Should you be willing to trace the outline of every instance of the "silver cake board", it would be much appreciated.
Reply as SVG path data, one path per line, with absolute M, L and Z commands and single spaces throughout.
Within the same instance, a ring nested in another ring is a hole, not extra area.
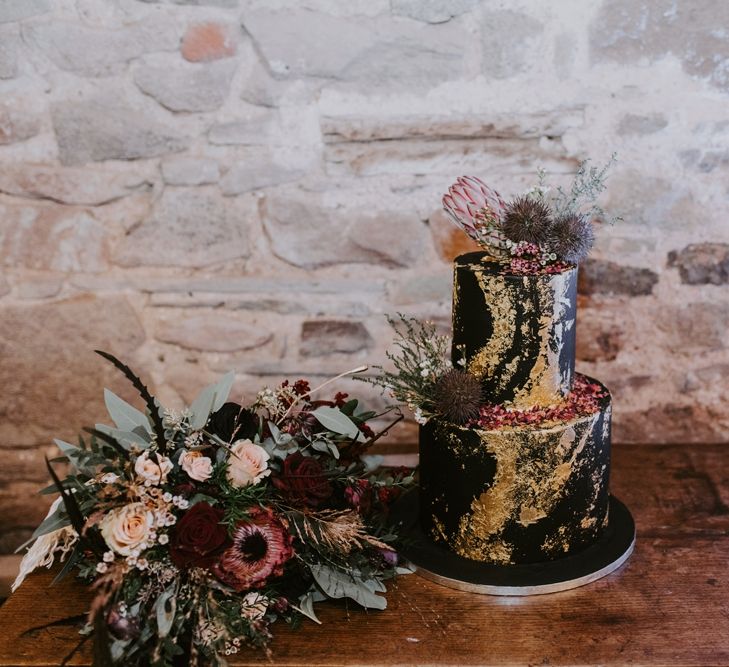
M 547 562 L 531 564 L 501 565 L 480 562 L 464 558 L 430 539 L 422 529 L 418 520 L 418 495 L 416 491 L 404 497 L 397 509 L 403 543 L 400 552 L 413 566 L 417 574 L 438 584 L 454 589 L 480 594 L 504 596 L 530 596 L 564 591 L 586 585 L 610 574 L 622 566 L 630 556 L 635 546 L 635 525 L 632 515 L 623 503 L 611 495 L 609 510 L 609 524 L 597 542 L 578 553 Z

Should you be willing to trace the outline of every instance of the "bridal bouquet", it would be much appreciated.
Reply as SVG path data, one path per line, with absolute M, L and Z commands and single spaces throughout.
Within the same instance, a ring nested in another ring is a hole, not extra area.
M 56 439 L 59 447 L 71 473 L 62 481 L 47 463 L 54 484 L 43 491 L 61 494 L 35 533 L 15 586 L 36 566 L 50 566 L 55 559 L 66 561 L 59 577 L 75 567 L 95 593 L 82 635 L 93 637 L 95 665 L 170 665 L 174 663 L 222 665 L 245 645 L 267 648 L 271 623 L 279 618 L 296 625 L 304 616 L 318 623 L 312 603 L 329 598 L 349 598 L 367 609 L 385 609 L 385 580 L 402 572 L 387 519 L 390 504 L 414 482 L 410 469 L 377 469 L 378 457 L 366 455 L 368 449 L 387 429 L 375 435 L 367 422 L 378 416 L 341 392 L 327 400 L 316 400 L 307 381 L 261 390 L 252 406 L 227 401 L 234 377 L 232 372 L 202 391 L 189 409 L 177 412 L 162 408 L 137 376 L 115 357 L 99 351 L 129 378 L 146 405 L 142 412 L 106 389 L 105 401 L 114 426 L 96 425 L 76 446 Z

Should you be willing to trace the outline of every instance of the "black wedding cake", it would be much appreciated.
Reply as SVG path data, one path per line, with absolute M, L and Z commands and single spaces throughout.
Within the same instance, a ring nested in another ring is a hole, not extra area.
M 504 565 L 550 561 L 582 550 L 596 542 L 608 524 L 611 398 L 606 388 L 595 380 L 574 373 L 577 266 L 559 263 L 535 272 L 512 272 L 512 264 L 496 261 L 488 252 L 474 252 L 456 258 L 454 266 L 452 363 L 480 379 L 485 401 L 477 419 L 464 426 L 435 415 L 420 430 L 420 513 L 422 526 L 430 537 L 466 559 Z
M 609 574 L 627 560 L 634 546 L 635 526 L 629 510 L 609 493 L 612 397 L 603 383 L 575 372 L 575 351 L 578 269 L 594 243 L 594 222 L 608 220 L 607 214 L 596 204 L 609 164 L 600 170 L 582 162 L 570 188 L 546 186 L 544 172 L 539 172 L 539 184 L 508 202 L 477 177 L 461 176 L 442 199 L 449 217 L 483 249 L 456 257 L 453 275 L 452 340 L 437 334 L 434 327 L 407 322 L 398 342 L 400 353 L 388 355 L 397 369 L 384 375 L 384 385 L 412 409 L 420 427 L 420 493 L 405 504 L 413 542 L 406 550 L 409 560 L 423 576 L 463 590 L 504 595 L 530 595 L 574 588 Z

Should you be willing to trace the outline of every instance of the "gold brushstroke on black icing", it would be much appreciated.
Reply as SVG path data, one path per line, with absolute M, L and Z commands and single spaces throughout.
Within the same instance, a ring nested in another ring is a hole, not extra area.
M 470 512 L 461 517 L 456 533 L 451 536 L 444 535 L 442 524 L 438 525 L 440 534 L 459 555 L 475 560 L 506 564 L 510 562 L 514 546 L 504 539 L 502 534 L 508 523 L 515 522 L 526 527 L 548 516 L 560 498 L 571 476 L 594 461 L 594 452 L 585 450 L 599 413 L 548 429 L 519 428 L 490 431 L 475 431 L 479 436 L 481 445 L 496 459 L 496 470 L 492 484 L 472 502 Z M 553 538 L 542 546 L 546 554 L 569 550 L 571 529 L 593 529 L 598 517 L 591 516 L 594 506 L 584 517 L 575 520 L 577 526 L 560 526 Z M 452 449 L 457 450 L 461 440 L 453 433 L 448 439 Z
M 552 275 L 523 276 L 519 283 L 511 276 L 490 273 L 478 262 L 461 267 L 472 272 L 483 295 L 484 306 L 489 312 L 493 330 L 488 342 L 467 360 L 467 369 L 475 376 L 481 378 L 492 376 L 498 367 L 503 364 L 505 370 L 495 379 L 498 391 L 503 391 L 507 387 L 517 370 L 522 355 L 513 353 L 515 346 L 517 304 L 528 291 L 528 286 L 536 286 L 536 299 L 530 308 L 542 313 L 539 322 L 539 353 L 530 371 L 528 379 L 516 392 L 510 404 L 517 409 L 527 409 L 533 406 L 548 406 L 557 403 L 571 390 L 572 380 L 569 366 L 564 372 L 560 369 L 559 356 L 565 333 L 574 326 L 574 320 L 566 317 L 570 307 L 569 290 L 575 269 Z M 460 290 L 458 286 L 458 268 L 456 268 L 453 308 L 454 318 L 458 318 Z M 528 322 L 522 322 L 520 329 L 523 338 L 530 334 Z M 510 349 L 514 355 L 507 360 Z

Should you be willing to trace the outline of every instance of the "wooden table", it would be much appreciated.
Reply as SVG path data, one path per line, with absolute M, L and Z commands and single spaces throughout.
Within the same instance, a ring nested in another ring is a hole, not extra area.
M 474 665 L 478 664 L 537 665 L 589 664 L 729 665 L 729 448 L 720 446 L 649 446 L 615 447 L 612 491 L 630 507 L 639 526 L 636 551 L 623 569 L 585 588 L 525 599 L 482 596 L 445 589 L 413 575 L 401 578 L 389 591 L 389 608 L 383 612 L 369 612 L 333 603 L 318 605 L 322 626 L 307 623 L 301 631 L 291 631 L 283 624 L 274 627 L 273 665 Z M 70 579 L 49 589 L 50 574 L 44 572 L 30 578 L 0 609 L 0 665 L 56 665 L 78 643 L 77 627 L 65 622 L 38 631 L 31 628 L 84 612 L 89 598 L 85 590 Z M 234 663 L 241 665 L 268 664 L 263 656 L 247 652 Z M 82 650 L 69 664 L 89 665 L 88 650 Z

